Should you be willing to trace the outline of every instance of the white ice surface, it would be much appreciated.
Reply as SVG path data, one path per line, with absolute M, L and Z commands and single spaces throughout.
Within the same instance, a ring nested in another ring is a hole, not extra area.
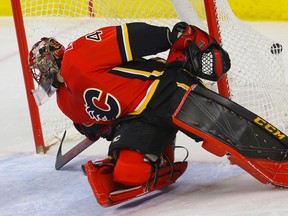
M 104 158 L 108 145 L 105 141 L 100 141 L 71 162 L 60 171 L 54 169 L 56 149 L 52 149 L 47 155 L 36 155 L 24 85 L 14 27 L 12 18 L 0 18 L 0 93 L 1 97 L 0 114 L 0 216 L 67 216 L 112 215 L 123 216 L 163 215 L 170 216 L 174 215 L 213 216 L 279 216 L 288 214 L 288 189 L 281 189 L 262 184 L 236 166 L 230 165 L 226 158 L 219 158 L 203 150 L 199 144 L 194 143 L 184 135 L 180 134 L 177 140 L 178 144 L 186 147 L 190 150 L 188 171 L 179 179 L 177 183 L 164 189 L 136 199 L 126 203 L 109 208 L 100 207 L 96 202 L 86 178 L 81 172 L 80 165 L 91 159 Z M 288 23 L 251 23 L 251 25 L 269 37 L 284 43 L 288 43 Z M 181 158 L 184 154 L 180 149 L 176 156 Z

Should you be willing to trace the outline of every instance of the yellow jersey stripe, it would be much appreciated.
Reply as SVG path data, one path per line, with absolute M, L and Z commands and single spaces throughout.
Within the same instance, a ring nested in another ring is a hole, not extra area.
M 132 56 L 130 44 L 128 32 L 127 26 L 128 25 L 124 24 L 120 27 L 122 27 L 122 33 L 124 45 L 127 61 L 131 61 L 132 60 Z
M 161 71 L 153 70 L 152 72 L 153 76 L 157 76 L 157 77 L 162 75 L 164 72 L 165 71 Z
M 151 85 L 148 90 L 147 89 L 146 95 L 136 108 L 132 113 L 130 113 L 128 114 L 135 115 L 140 114 L 147 106 L 147 105 L 151 99 L 154 94 L 155 91 L 160 81 L 161 80 L 155 80 Z
M 184 90 L 188 90 L 190 86 L 187 85 L 183 83 L 176 82 L 177 86 L 183 88 Z
M 156 77 L 160 76 L 164 73 L 163 71 L 159 71 L 155 70 L 151 72 L 149 72 L 141 70 L 127 68 L 119 67 L 114 67 L 113 70 L 115 70 L 126 73 L 137 75 L 141 75 L 147 77 L 151 76 L 152 75 Z

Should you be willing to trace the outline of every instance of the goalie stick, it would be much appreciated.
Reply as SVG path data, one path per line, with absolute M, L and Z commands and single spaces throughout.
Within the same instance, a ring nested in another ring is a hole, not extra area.
M 87 148 L 97 141 L 92 141 L 87 138 L 86 138 L 79 143 L 62 156 L 62 145 L 66 135 L 66 131 L 65 131 L 62 138 L 57 154 L 56 158 L 55 169 L 58 170 L 62 168 L 62 167 Z M 111 124 L 111 128 L 112 127 L 119 125 L 122 122 L 131 120 L 136 118 L 136 116 L 125 116 L 121 118 L 114 121 L 115 122 Z
M 56 159 L 55 165 L 55 169 L 58 170 L 60 169 L 66 164 L 83 151 L 94 143 L 96 141 L 92 141 L 87 138 L 86 138 L 80 142 L 67 152 L 63 155 L 62 154 L 62 145 L 66 135 L 66 131 L 65 131 L 62 138 L 57 154 Z

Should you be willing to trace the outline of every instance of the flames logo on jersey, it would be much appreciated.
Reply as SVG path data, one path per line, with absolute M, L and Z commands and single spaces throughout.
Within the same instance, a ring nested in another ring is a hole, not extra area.
M 95 88 L 92 88 L 85 90 L 83 97 L 84 97 L 86 110 L 87 114 L 89 115 L 91 119 L 95 119 L 97 121 L 108 121 L 116 119 L 120 115 L 121 111 L 120 105 L 118 101 L 113 95 L 109 94 L 103 95 L 103 92 L 100 90 Z

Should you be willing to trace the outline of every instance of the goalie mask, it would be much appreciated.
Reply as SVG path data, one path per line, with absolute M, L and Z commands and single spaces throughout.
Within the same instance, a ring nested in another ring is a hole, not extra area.
M 60 43 L 53 38 L 43 38 L 34 45 L 29 53 L 29 68 L 32 74 L 33 78 L 38 84 L 38 88 L 35 90 L 33 90 L 33 95 L 37 104 L 37 105 L 41 105 L 47 101 L 55 92 L 59 88 L 61 83 L 56 77 L 59 72 L 61 67 L 61 63 L 65 49 Z

